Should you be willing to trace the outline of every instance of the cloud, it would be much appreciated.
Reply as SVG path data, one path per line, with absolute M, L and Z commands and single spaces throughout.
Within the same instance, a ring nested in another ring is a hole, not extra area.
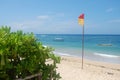
M 47 15 L 41 15 L 36 17 L 39 19 L 48 19 L 50 17 Z
M 105 11 L 109 13 L 112 12 L 113 12 L 113 8 L 110 8 Z
M 10 25 L 13 29 L 14 30 L 24 29 L 28 29 L 33 27 L 34 28 L 38 26 L 42 26 L 49 20 L 47 19 L 51 17 L 47 15 L 41 15 L 36 17 L 35 18 L 35 19 L 28 20 L 21 22 L 16 22 L 10 23 Z
M 120 23 L 120 19 L 115 19 L 117 20 L 111 20 L 108 22 L 113 23 Z
M 56 17 L 64 17 L 66 15 L 63 13 L 58 13 L 57 12 Z
M 43 21 L 35 20 L 31 21 L 33 20 L 29 21 L 21 22 L 19 22 L 10 23 L 9 25 L 11 26 L 12 31 L 23 30 L 25 32 L 31 32 L 36 29 L 38 29 L 38 27 L 44 25 L 44 22 Z
M 80 30 L 77 28 L 79 28 L 76 20 L 73 20 L 66 18 L 65 14 L 61 13 L 56 13 L 58 14 L 50 15 L 40 15 L 35 17 L 35 19 L 28 20 L 21 22 L 15 22 L 10 24 L 12 31 L 21 30 L 23 30 L 25 32 L 31 32 L 44 34 L 51 33 L 49 34 L 55 33 L 53 34 L 58 33 L 70 33 L 75 32 L 76 34 L 76 30 Z

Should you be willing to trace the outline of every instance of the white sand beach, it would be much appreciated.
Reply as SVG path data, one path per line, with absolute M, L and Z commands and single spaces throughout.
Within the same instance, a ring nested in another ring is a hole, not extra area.
M 58 67 L 57 72 L 59 72 L 62 78 L 59 80 L 120 80 L 120 64 L 115 64 L 100 62 L 92 61 L 88 60 L 84 60 L 83 70 L 82 68 L 81 70 L 81 59 L 77 57 L 63 56 L 61 58 L 61 63 L 57 65 Z

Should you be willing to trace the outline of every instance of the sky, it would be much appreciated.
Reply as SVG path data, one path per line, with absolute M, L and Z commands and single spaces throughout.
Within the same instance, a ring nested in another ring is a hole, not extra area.
M 78 24 L 78 18 L 80 14 L 84 13 L 85 17 L 84 22 L 85 34 L 120 34 L 120 0 L 0 0 L 0 26 L 10 26 L 12 31 L 22 30 L 25 32 L 32 32 L 36 34 L 82 34 L 82 26 Z

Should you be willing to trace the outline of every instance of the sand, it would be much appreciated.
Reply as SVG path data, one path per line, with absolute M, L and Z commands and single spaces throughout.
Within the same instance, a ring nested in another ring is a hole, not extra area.
M 61 58 L 61 63 L 57 65 L 58 67 L 57 72 L 59 72 L 62 78 L 59 80 L 120 80 L 120 64 L 115 64 L 100 62 L 92 61 L 88 60 L 84 60 L 83 70 L 81 67 L 81 59 L 77 57 L 63 56 Z

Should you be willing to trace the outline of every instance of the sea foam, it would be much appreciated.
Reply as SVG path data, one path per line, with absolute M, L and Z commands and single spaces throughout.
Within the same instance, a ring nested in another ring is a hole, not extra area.
M 72 55 L 65 53 L 58 52 L 54 51 L 55 54 L 66 56 L 72 56 Z
M 120 56 L 112 55 L 99 53 L 95 52 L 94 55 L 102 56 L 102 57 L 115 58 L 119 58 Z

